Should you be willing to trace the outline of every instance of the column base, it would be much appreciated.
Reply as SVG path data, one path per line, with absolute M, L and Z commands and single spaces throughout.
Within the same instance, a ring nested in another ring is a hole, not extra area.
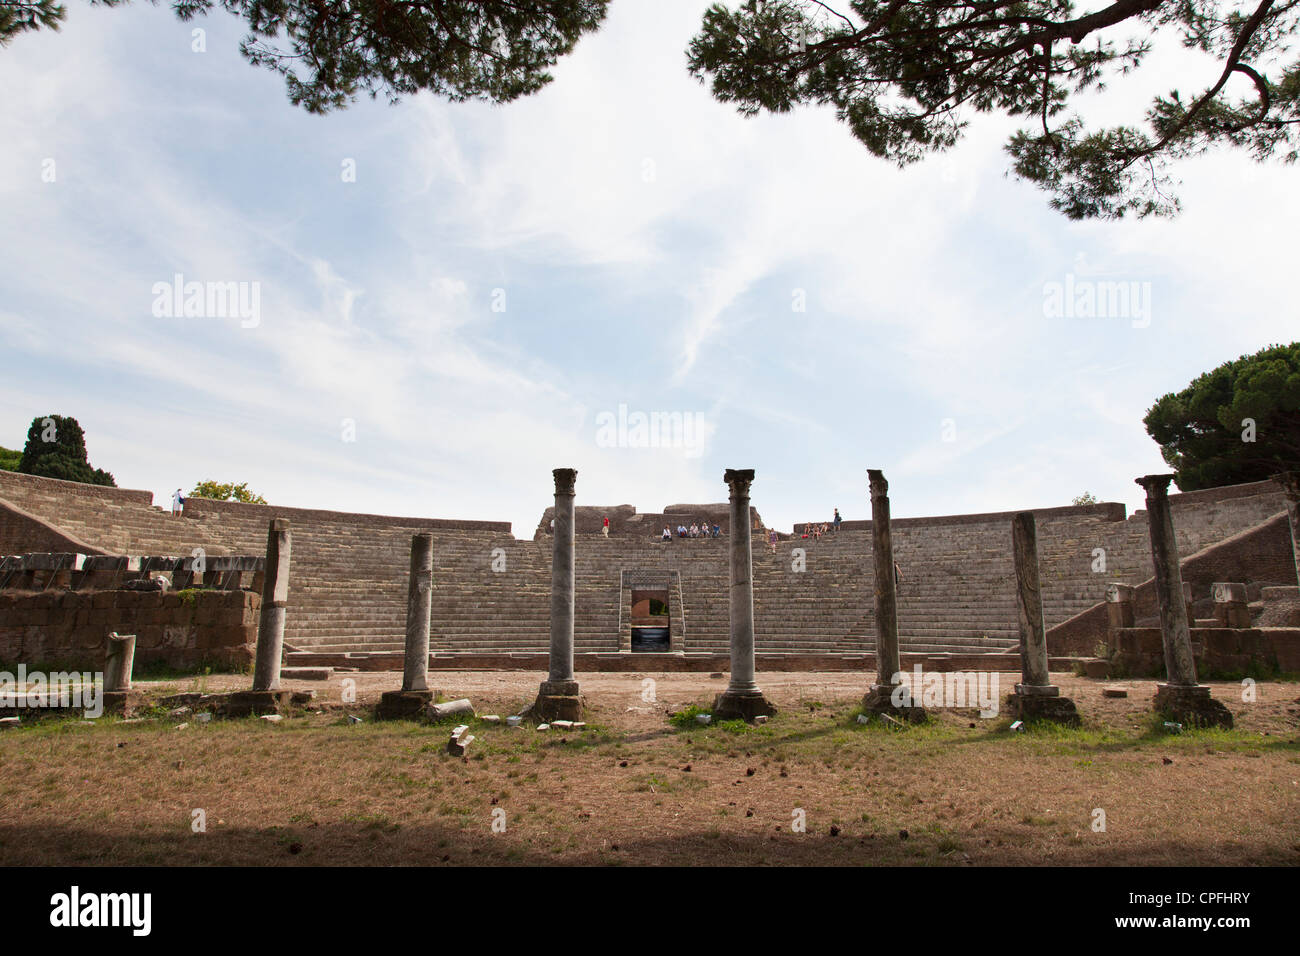
M 911 703 L 912 699 L 910 692 L 905 692 L 901 697 L 901 704 L 894 704 L 894 694 L 897 689 L 906 685 L 894 685 L 878 684 L 872 686 L 870 690 L 863 698 L 862 707 L 865 713 L 884 714 L 913 723 L 921 723 L 928 719 L 924 709 Z
M 132 690 L 123 691 L 102 691 L 103 712 L 124 716 L 130 716 L 144 704 L 144 695 L 140 690 Z
M 379 705 L 376 710 L 376 719 L 382 720 L 403 719 L 417 719 L 423 716 L 427 707 L 435 699 L 435 690 L 396 690 L 382 693 Z
M 777 708 L 765 698 L 761 691 L 756 689 L 753 691 L 739 692 L 728 690 L 720 694 L 715 698 L 712 709 L 712 716 L 714 721 L 741 719 L 747 722 L 753 722 L 754 718 L 760 716 L 770 717 L 777 713 Z
M 565 680 L 557 681 L 547 680 L 540 683 L 538 696 L 533 705 L 527 710 L 526 715 L 539 722 L 548 723 L 555 720 L 563 720 L 578 721 L 582 719 L 582 705 L 579 690 L 579 683 L 575 680 Z
M 225 695 L 212 695 L 210 699 L 214 712 L 223 717 L 242 717 L 281 713 L 289 708 L 294 696 L 293 692 L 284 690 L 258 691 L 235 692 Z
M 1006 697 L 1007 712 L 1015 719 L 1026 721 L 1046 721 L 1072 727 L 1081 726 L 1081 719 L 1072 698 L 1060 696 L 1059 688 L 1054 685 L 1029 685 L 1017 684 L 1014 693 Z
M 1233 716 L 1226 706 L 1212 698 L 1209 685 L 1179 685 L 1168 683 L 1158 683 L 1153 709 L 1172 721 L 1198 727 L 1219 727 L 1232 730 Z

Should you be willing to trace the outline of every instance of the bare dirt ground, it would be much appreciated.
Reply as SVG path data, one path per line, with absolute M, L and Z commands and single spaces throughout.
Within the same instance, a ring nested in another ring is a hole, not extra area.
M 444 752 L 451 724 L 376 723 L 368 712 L 381 691 L 399 686 L 400 675 L 359 673 L 287 686 L 318 691 L 318 701 L 276 724 L 257 719 L 199 721 L 155 711 L 145 720 L 48 718 L 0 732 L 0 864 L 329 865 L 351 864 L 866 865 L 1300 865 L 1300 685 L 1261 682 L 1255 702 L 1243 702 L 1240 684 L 1217 683 L 1213 691 L 1237 716 L 1235 730 L 1167 733 L 1150 712 L 1154 682 L 1127 681 L 1128 699 L 1104 699 L 1102 682 L 1053 675 L 1085 717 L 1083 729 L 1010 732 L 1006 716 L 982 720 L 975 711 L 940 711 L 929 725 L 898 730 L 852 720 L 870 675 L 851 673 L 771 673 L 759 682 L 781 712 L 766 725 L 672 726 L 667 712 L 709 703 L 726 682 L 703 674 L 578 674 L 587 706 L 585 730 L 543 732 L 469 720 L 475 739 L 464 759 Z M 470 697 L 480 714 L 514 714 L 535 696 L 540 674 L 436 671 L 430 678 L 446 698 Z M 138 683 L 150 694 L 247 689 L 246 675 Z M 342 704 L 342 677 L 356 680 L 357 703 Z

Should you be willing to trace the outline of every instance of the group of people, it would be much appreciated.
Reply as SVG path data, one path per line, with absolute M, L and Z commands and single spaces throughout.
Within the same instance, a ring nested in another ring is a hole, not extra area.
M 842 520 L 838 508 L 834 508 L 833 521 L 817 523 L 809 522 L 805 523 L 802 538 L 810 538 L 819 539 L 823 534 L 839 531 Z
M 712 523 L 695 521 L 689 526 L 678 524 L 675 535 L 680 538 L 717 538 L 721 536 L 721 528 L 717 522 Z M 668 526 L 664 526 L 661 540 L 670 541 L 673 536 L 673 530 Z

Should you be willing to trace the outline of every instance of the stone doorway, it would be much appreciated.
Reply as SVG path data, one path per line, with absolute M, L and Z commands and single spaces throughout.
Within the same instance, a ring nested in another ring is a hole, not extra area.
M 684 642 L 685 626 L 681 610 L 682 604 L 679 573 L 675 570 L 623 570 L 620 605 L 620 650 L 624 652 L 649 653 L 666 653 L 681 652 Z

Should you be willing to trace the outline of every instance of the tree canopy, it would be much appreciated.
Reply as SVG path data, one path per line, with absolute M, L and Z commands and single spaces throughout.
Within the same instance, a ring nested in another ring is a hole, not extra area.
M 1196 378 L 1186 389 L 1161 397 L 1143 417 L 1148 433 L 1160 446 L 1163 458 L 1175 471 L 1177 486 L 1184 491 L 1266 479 L 1282 470 L 1300 470 L 1300 343 L 1272 346 L 1224 364 Z
M 218 500 L 230 500 L 247 503 L 260 504 L 267 504 L 266 499 L 250 490 L 247 483 L 222 483 L 214 481 L 201 481 L 190 491 L 190 497 Z
M 541 89 L 552 79 L 549 69 L 573 49 L 583 34 L 599 29 L 609 0 L 333 0 L 173 0 L 172 10 L 186 22 L 220 7 L 242 19 L 248 30 L 239 50 L 250 63 L 273 70 L 284 77 L 290 102 L 318 114 L 346 106 L 363 93 L 392 100 L 424 90 L 457 101 L 477 99 L 503 104 Z M 67 14 L 64 4 L 55 0 L 0 0 L 0 46 L 26 31 L 58 27 Z M 116 6 L 125 0 L 90 0 L 97 5 Z
M 22 453 L 16 450 L 0 447 L 0 470 L 17 471 L 22 457 Z
M 84 432 L 75 418 L 56 415 L 34 417 L 29 430 L 17 471 L 26 474 L 97 485 L 115 487 L 116 483 L 111 473 L 91 467 L 88 461 Z
M 688 49 L 689 68 L 722 102 L 735 103 L 742 113 L 784 112 L 803 104 L 832 105 L 852 134 L 874 154 L 904 165 L 955 145 L 973 112 L 1000 112 L 1029 122 L 1007 144 L 1015 173 L 1050 193 L 1052 206 L 1073 219 L 1175 214 L 1180 206 L 1167 171 L 1172 162 L 1220 145 L 1243 148 L 1259 161 L 1278 155 L 1287 163 L 1296 160 L 1300 114 L 1300 60 L 1288 58 L 1287 43 L 1297 31 L 1300 1 L 1117 0 L 1082 14 L 1070 0 L 1032 0 L 1028 2 L 851 0 L 835 5 L 817 0 L 748 0 L 735 8 L 712 4 Z M 1138 68 L 1158 39 L 1202 51 L 1217 61 L 1206 75 L 1170 78 L 1179 84 L 1150 104 L 1142 121 L 1092 129 L 1072 106 L 1072 100 Z M 1228 84 L 1235 77 L 1244 78 L 1244 90 Z

